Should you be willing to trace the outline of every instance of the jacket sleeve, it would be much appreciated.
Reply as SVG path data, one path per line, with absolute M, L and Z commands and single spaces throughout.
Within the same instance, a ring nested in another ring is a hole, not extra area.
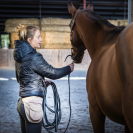
M 40 53 L 36 53 L 33 59 L 32 65 L 34 72 L 35 72 L 40 75 L 44 77 L 46 77 L 50 79 L 58 79 L 67 75 L 70 73 L 71 73 L 71 69 L 70 66 L 68 66 L 60 68 L 55 68 L 48 64 Z

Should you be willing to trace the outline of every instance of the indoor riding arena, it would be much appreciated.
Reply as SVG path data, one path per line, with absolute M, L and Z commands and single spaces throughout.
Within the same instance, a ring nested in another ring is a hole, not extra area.
M 133 111 L 129 103 L 132 103 L 132 89 L 123 91 L 125 88 L 131 87 L 133 83 L 130 83 L 130 78 L 132 81 L 131 71 L 129 72 L 133 65 L 129 59 L 133 59 L 132 54 L 133 47 L 130 47 L 130 36 L 127 42 L 126 37 L 130 35 L 128 31 L 132 28 L 133 14 L 133 0 L 86 0 L 7 0 L 0 0 L 0 133 L 21 133 L 21 128 L 20 117 L 17 110 L 17 104 L 20 97 L 19 93 L 21 86 L 16 75 L 17 71 L 15 66 L 16 62 L 14 59 L 14 52 L 17 48 L 17 45 L 15 48 L 15 41 L 20 39 L 16 31 L 16 27 L 20 24 L 23 24 L 27 26 L 38 26 L 42 40 L 40 47 L 35 50 L 42 55 L 46 62 L 55 68 L 62 68 L 74 62 L 74 70 L 68 75 L 55 80 L 41 75 L 41 78 L 52 82 L 57 86 L 48 85 L 46 94 L 46 89 L 43 85 L 43 92 L 46 96 L 44 100 L 47 103 L 42 105 L 42 109 L 46 109 L 42 119 L 42 126 L 41 133 L 111 133 L 133 133 L 133 128 L 130 123 L 133 123 Z M 54 127 L 50 131 L 48 127 Z M 113 61 L 117 63 L 113 66 Z M 46 121 L 49 120 L 49 126 Z M 125 41 L 121 41 L 124 37 Z M 109 27 L 111 30 L 108 32 Z M 32 79 L 28 78 L 27 81 Z

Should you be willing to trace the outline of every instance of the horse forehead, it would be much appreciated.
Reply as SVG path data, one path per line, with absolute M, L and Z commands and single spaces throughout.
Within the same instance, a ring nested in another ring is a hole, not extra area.
M 77 10 L 75 14 L 75 15 L 80 11 L 82 10 L 78 9 Z
M 72 23 L 72 21 L 78 13 L 78 12 L 82 10 L 78 9 L 77 9 L 74 16 L 71 21 Z
M 70 28 L 72 28 L 72 22 L 73 20 L 76 21 L 75 15 L 77 17 L 76 15 L 78 14 L 78 12 L 80 12 L 81 10 L 79 9 L 76 10 L 74 17 L 71 20 L 69 25 Z M 74 19 L 75 19 L 75 20 Z

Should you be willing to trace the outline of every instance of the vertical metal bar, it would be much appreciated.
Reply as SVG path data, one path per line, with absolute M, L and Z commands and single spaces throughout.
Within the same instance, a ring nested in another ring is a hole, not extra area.
M 126 0 L 124 2 L 124 19 L 126 19 Z
M 40 1 L 40 32 L 41 30 L 41 0 Z
M 41 0 L 40 1 L 40 20 L 41 18 Z
M 86 9 L 86 0 L 83 0 L 83 8 Z
M 128 0 L 128 24 L 132 23 L 131 22 L 131 0 Z

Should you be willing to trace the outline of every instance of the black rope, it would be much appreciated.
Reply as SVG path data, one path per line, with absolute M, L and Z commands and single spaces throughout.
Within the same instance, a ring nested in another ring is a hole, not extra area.
M 64 63 L 68 57 L 71 56 L 72 59 L 72 55 L 68 55 L 65 59 Z
M 54 110 L 53 110 L 49 107 L 48 107 L 46 103 L 47 87 L 46 87 L 44 91 L 43 106 L 43 113 L 44 111 L 43 120 L 43 126 L 48 133 L 53 133 L 49 130 L 55 129 L 55 132 L 58 132 L 58 125 L 60 124 L 61 118 L 61 106 L 60 99 L 56 86 L 52 81 L 50 84 L 53 90 L 54 100 Z M 66 128 L 64 132 L 65 133 L 66 133 L 67 130 L 70 122 L 71 116 L 71 110 L 70 95 L 70 73 L 68 76 L 69 92 L 69 99 L 70 113 L 69 120 Z M 47 115 L 46 112 L 46 108 L 55 115 L 54 121 L 52 123 L 48 121 Z
M 70 94 L 70 74 L 68 75 L 68 79 L 69 91 L 69 103 L 70 111 L 69 120 L 65 131 L 63 132 L 66 133 L 67 130 L 71 119 L 71 107 Z

